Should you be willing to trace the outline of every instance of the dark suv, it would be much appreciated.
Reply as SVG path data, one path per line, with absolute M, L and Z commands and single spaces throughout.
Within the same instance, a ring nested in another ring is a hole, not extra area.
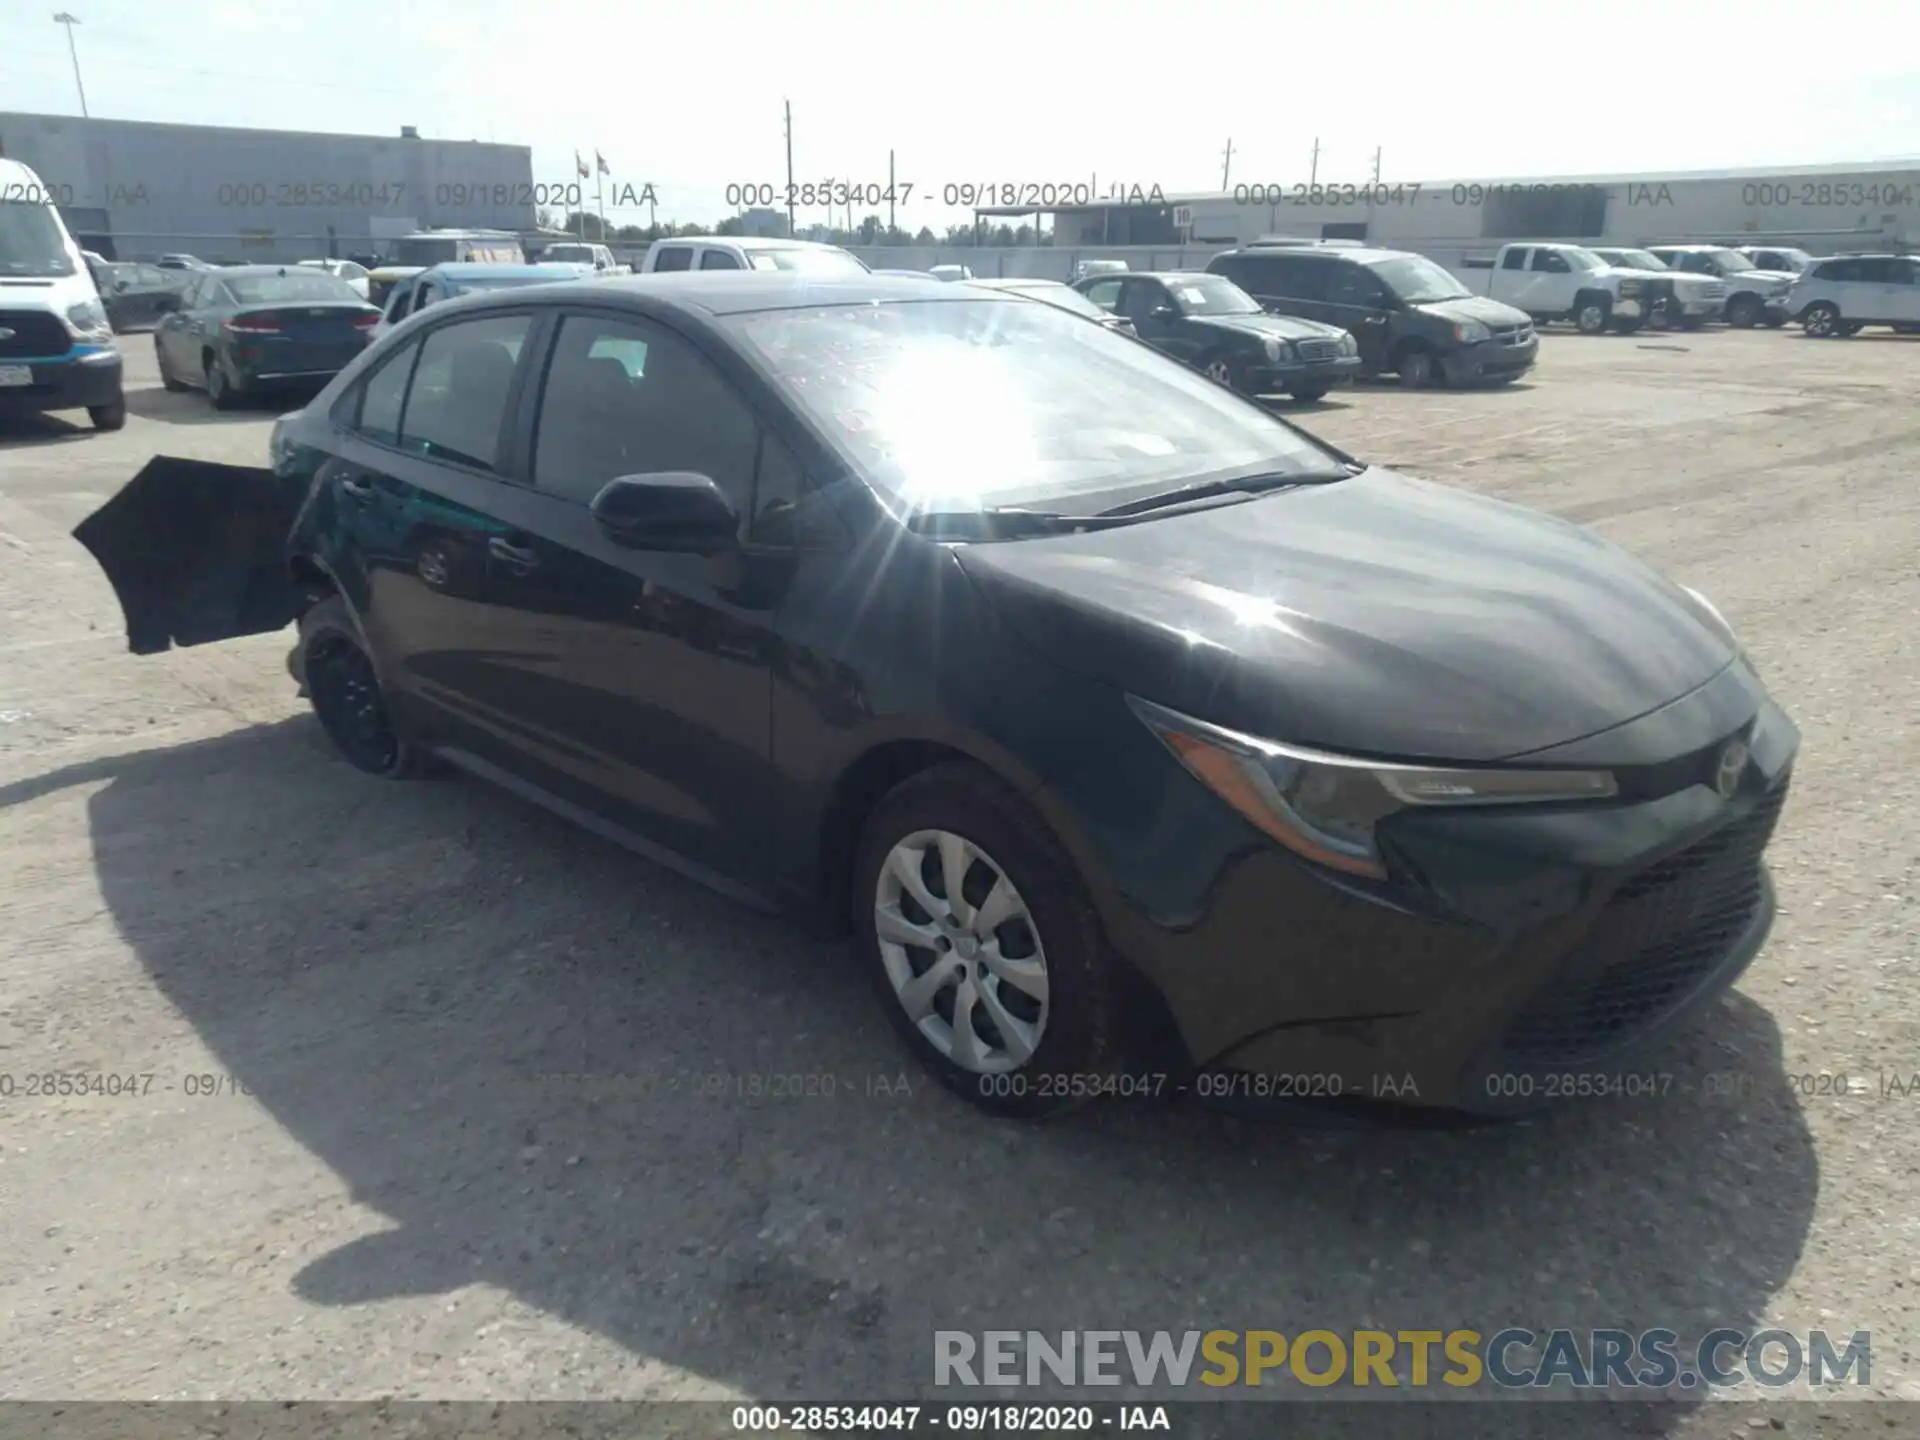
M 1511 306 L 1474 294 L 1433 261 L 1411 253 L 1361 247 L 1255 246 L 1214 256 L 1206 269 L 1236 282 L 1270 312 L 1318 320 L 1348 330 L 1357 340 L 1365 376 L 1397 372 L 1403 385 L 1420 388 L 1442 379 L 1452 384 L 1509 382 L 1528 371 L 1537 360 L 1538 342 L 1530 317 Z

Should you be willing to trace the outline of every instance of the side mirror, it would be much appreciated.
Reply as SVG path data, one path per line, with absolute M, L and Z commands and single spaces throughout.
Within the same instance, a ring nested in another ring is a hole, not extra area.
M 591 502 L 590 513 L 608 538 L 627 548 L 682 553 L 713 554 L 734 544 L 741 519 L 729 499 L 709 476 L 692 472 L 659 472 L 618 477 L 608 482 Z
M 1157 322 L 1164 323 L 1169 323 L 1179 319 L 1179 312 L 1175 307 L 1169 304 L 1160 304 L 1153 307 L 1150 313 L 1151 318 Z

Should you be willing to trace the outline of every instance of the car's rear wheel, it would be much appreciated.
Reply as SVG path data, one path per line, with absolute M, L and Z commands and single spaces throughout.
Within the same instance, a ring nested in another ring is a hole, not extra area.
M 309 610 L 300 622 L 298 676 L 329 739 L 349 763 L 368 774 L 392 779 L 409 778 L 428 769 L 427 756 L 397 733 L 375 669 L 343 600 L 334 595 Z
M 1409 346 L 1398 355 L 1396 367 L 1402 386 L 1411 389 L 1427 388 L 1434 384 L 1437 376 L 1437 370 L 1432 353 L 1421 346 Z
M 88 416 L 93 428 L 98 431 L 116 431 L 125 427 L 127 416 L 127 408 L 124 398 L 105 405 L 88 407 Z
M 1059 1111 L 1102 1092 L 1118 1051 L 1117 985 L 1100 926 L 1073 864 L 1038 814 L 993 776 L 971 762 L 952 762 L 912 776 L 882 799 L 867 822 L 854 868 L 854 902 L 863 957 L 890 1023 L 937 1080 L 982 1109 L 1003 1116 L 1032 1117 Z
M 174 377 L 168 366 L 164 348 L 156 335 L 154 344 L 156 367 L 163 387 L 167 392 L 181 393 L 191 387 Z
M 204 366 L 205 385 L 210 400 L 215 409 L 225 411 L 236 409 L 241 402 L 240 394 L 232 384 L 223 365 L 216 354 L 210 353 L 205 357 Z
M 1805 310 L 1800 318 L 1804 332 L 1809 336 L 1817 338 L 1831 338 L 1837 335 L 1840 329 L 1840 315 L 1837 307 L 1828 302 L 1816 302 Z

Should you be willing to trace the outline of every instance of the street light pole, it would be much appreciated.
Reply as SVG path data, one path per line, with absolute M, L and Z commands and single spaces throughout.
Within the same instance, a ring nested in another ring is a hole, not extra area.
M 54 15 L 52 20 L 66 27 L 73 67 L 82 110 L 83 118 L 90 118 L 73 35 L 73 27 L 81 22 L 69 12 L 64 11 Z

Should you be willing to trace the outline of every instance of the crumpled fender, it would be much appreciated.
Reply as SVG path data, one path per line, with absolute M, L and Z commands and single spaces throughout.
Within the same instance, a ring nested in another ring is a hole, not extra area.
M 304 598 L 288 567 L 288 536 L 307 489 L 306 481 L 277 476 L 270 469 L 160 456 L 147 463 L 118 493 L 72 532 L 102 567 L 122 606 L 131 653 L 146 654 L 282 629 L 298 617 Z

